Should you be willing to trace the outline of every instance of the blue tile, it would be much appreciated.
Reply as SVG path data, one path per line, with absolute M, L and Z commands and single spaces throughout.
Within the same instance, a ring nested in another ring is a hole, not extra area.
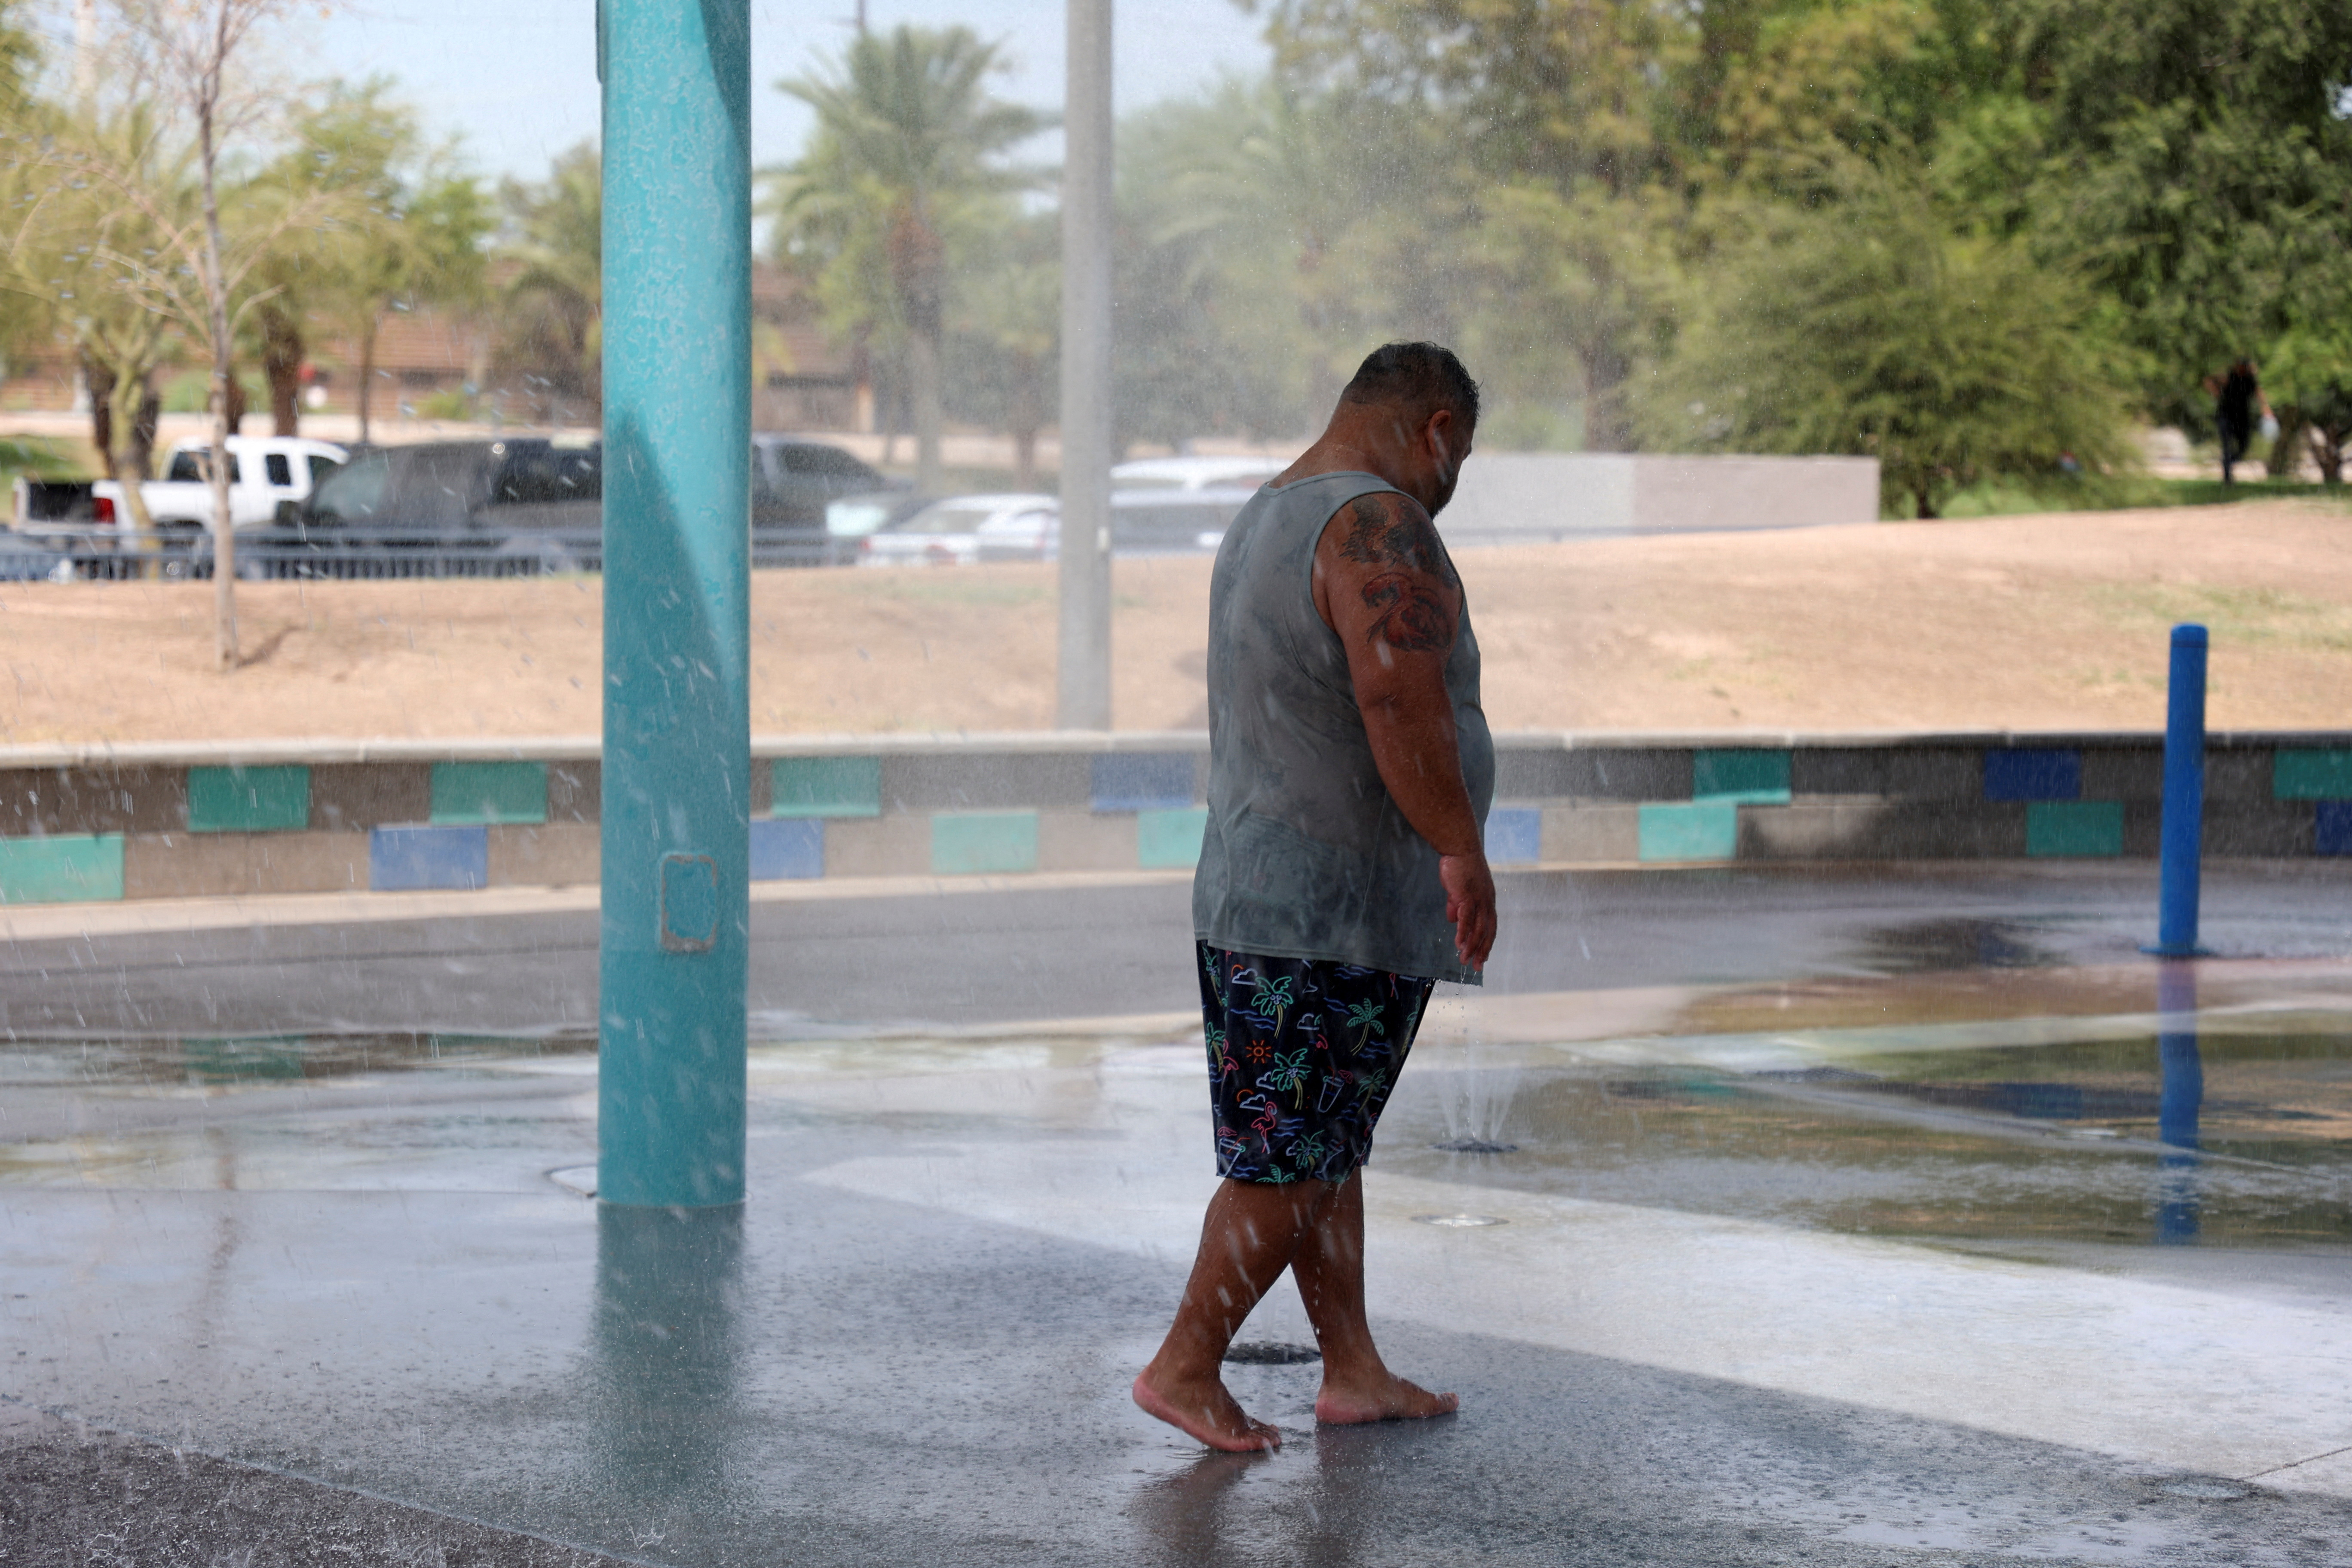
M 488 884 L 488 831 L 485 826 L 407 826 L 376 827 L 370 834 L 370 886 L 372 890 L 473 889 Z
M 1697 801 L 1719 803 L 1786 805 L 1791 801 L 1791 751 L 1745 748 L 1741 749 L 1701 749 L 1695 752 L 1693 763 L 1693 799 Z
M 877 816 L 881 813 L 881 759 L 877 756 L 776 758 L 771 764 L 772 794 L 771 816 L 782 817 Z
M 1192 868 L 1198 864 L 1204 837 L 1207 815 L 1205 806 L 1139 811 L 1137 815 L 1139 868 L 1150 869 Z
M 1187 808 L 1194 804 L 1194 760 L 1189 753 L 1112 753 L 1091 758 L 1091 807 L 1096 813 Z
M 1638 812 L 1638 854 L 1643 862 L 1726 860 L 1737 858 L 1738 806 L 1730 802 L 1643 804 Z
M 68 835 L 0 839 L 0 904 L 118 900 L 123 898 L 124 838 L 121 834 Z
M 2352 856 L 2352 801 L 2332 800 L 2316 804 L 2316 853 L 2327 856 Z
M 1486 853 L 1489 861 L 1496 864 L 1522 864 L 1537 862 L 1540 858 L 1541 811 L 1535 807 L 1502 807 L 1490 810 L 1486 826 Z
M 2118 857 L 2124 850 L 2124 810 L 2121 802 L 2039 801 L 2027 804 L 2026 854 L 2035 858 Z
M 1036 811 L 935 813 L 931 819 L 932 871 L 939 875 L 1033 872 L 1036 869 L 1040 822 Z
M 750 879 L 753 881 L 815 879 L 824 876 L 824 821 L 821 817 L 758 819 L 750 824 Z
M 2082 785 L 2081 754 L 2077 750 L 2007 748 L 1984 752 L 1984 799 L 1993 802 L 2070 801 L 2080 799 Z

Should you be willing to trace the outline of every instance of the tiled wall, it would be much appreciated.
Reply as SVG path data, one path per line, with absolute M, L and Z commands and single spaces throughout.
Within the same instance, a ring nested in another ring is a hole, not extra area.
M 1802 745 L 1784 749 L 1626 747 L 1537 752 L 1502 758 L 1502 801 L 1489 823 L 1488 853 L 1496 863 L 1691 863 L 1740 860 L 1994 858 L 2090 858 L 2155 855 L 2161 819 L 2162 746 L 2159 737 L 2102 737 L 2077 744 L 2016 744 L 1960 739 L 1868 746 Z M 2204 849 L 2217 858 L 2352 855 L 2352 745 L 2326 737 L 2219 737 L 2207 760 Z
M 1770 747 L 1570 742 L 1553 736 L 1504 740 L 1486 842 L 1496 864 L 1698 864 L 1761 860 L 2153 856 L 2160 820 L 2162 745 L 2156 736 L 2019 743 L 1981 736 Z M 593 884 L 599 873 L 599 765 L 582 759 L 0 768 L 0 903 L 302 891 L 383 891 Z M 1205 752 L 1192 749 L 1131 752 L 970 746 L 761 759 L 753 766 L 750 868 L 755 881 L 829 877 L 1013 875 L 1041 871 L 1189 868 L 1204 832 Z M 2352 856 L 2352 736 L 2217 737 L 2207 764 L 2206 847 L 2211 856 Z

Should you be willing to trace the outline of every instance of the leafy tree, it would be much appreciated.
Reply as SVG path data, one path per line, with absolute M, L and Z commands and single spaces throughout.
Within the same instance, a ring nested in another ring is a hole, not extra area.
M 2343 293 L 2336 293 L 2337 310 L 2288 333 L 2272 349 L 2263 368 L 2263 379 L 2281 422 L 2281 445 L 2287 444 L 2299 433 L 2327 485 L 2341 485 L 2347 442 L 2352 440 L 2352 325 L 2342 314 Z
M 1040 432 L 1057 406 L 1060 290 L 1059 225 L 1051 215 L 1021 215 L 1008 211 L 974 263 L 961 275 L 945 341 L 947 365 L 945 407 L 959 416 L 1010 434 L 1014 442 L 1016 489 L 1034 489 L 1037 482 L 1035 454 Z
M 499 196 L 507 216 L 499 258 L 513 268 L 501 289 L 507 309 L 496 353 L 501 364 L 523 374 L 551 416 L 562 418 L 567 406 L 593 419 L 601 408 L 601 158 L 593 144 L 583 143 L 556 157 L 548 180 L 538 184 L 502 182 Z M 462 197 L 443 184 L 446 210 L 437 221 L 452 229 L 461 222 Z
M 1871 455 L 1880 458 L 1885 501 L 1933 518 L 1943 495 L 1988 473 L 2052 473 L 2067 456 L 2093 469 L 2126 462 L 2123 405 L 2088 291 L 2015 242 L 1958 234 L 1915 181 L 1856 174 L 1840 204 L 1811 214 L 1783 215 L 1721 261 L 1666 358 L 1642 387 L 1640 421 L 1653 443 L 1674 449 Z
M 836 331 L 905 344 L 914 403 L 919 485 L 933 489 L 939 482 L 942 399 L 940 357 L 955 279 L 989 227 L 987 215 L 1038 176 L 1003 163 L 1004 155 L 1048 124 L 1047 116 L 991 97 L 985 80 L 1003 68 L 996 48 L 961 26 L 939 30 L 901 26 L 887 35 L 862 35 L 829 68 L 777 85 L 814 110 L 818 123 L 802 160 L 769 177 L 781 260 L 814 274 L 819 301 Z
M 341 321 L 361 345 L 358 412 L 361 441 L 370 438 L 374 349 L 383 314 L 397 301 L 472 302 L 481 295 L 489 212 L 478 183 L 457 168 L 454 148 L 428 146 L 414 110 L 394 98 L 391 80 L 377 76 L 358 83 L 332 82 L 294 118 L 288 151 L 257 175 L 254 185 L 283 201 L 326 193 L 336 196 L 336 220 L 268 258 L 261 275 L 273 289 L 257 310 L 262 363 L 278 434 L 296 433 L 304 321 L 314 313 Z
M 1117 368 L 1122 435 L 1174 439 L 1213 428 L 1294 433 L 1321 416 L 1364 352 L 1386 337 L 1458 337 L 1475 274 L 1458 236 L 1475 226 L 1439 123 L 1418 110 L 1293 92 L 1277 82 L 1227 82 L 1206 102 L 1162 106 L 1129 121 L 1120 144 Z
M 2336 0 L 2283 0 L 2257 6 L 2214 6 L 2202 0 L 2138 0 L 2124 7 L 2090 0 L 2015 0 L 2035 94 L 2048 112 L 2052 172 L 2044 183 L 2042 246 L 2050 254 L 2088 257 L 2093 277 L 2124 306 L 2123 325 L 2141 354 L 2140 397 L 2151 415 L 2197 429 L 2210 426 L 2210 410 L 2198 390 L 2203 374 L 2310 321 L 2312 302 L 2302 280 L 2330 270 L 2352 242 L 2352 127 L 2343 96 L 2352 77 L 2352 10 Z
M 191 148 L 143 103 L 111 105 L 88 101 L 71 107 L 29 104 L 8 132 L 8 156 L 0 160 L 9 227 L 6 236 L 6 291 L 71 337 L 93 400 L 93 437 L 110 477 L 121 484 L 134 534 L 146 541 L 153 531 L 138 483 L 149 477 L 158 399 L 153 380 L 158 370 L 177 357 L 189 333 L 184 250 L 200 220 Z M 158 279 L 158 258 L 183 265 L 177 275 Z

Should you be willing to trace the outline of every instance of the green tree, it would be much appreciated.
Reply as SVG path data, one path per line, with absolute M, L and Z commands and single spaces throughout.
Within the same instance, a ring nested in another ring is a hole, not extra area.
M 2088 258 L 2092 277 L 2123 306 L 2122 326 L 2141 355 L 2140 397 L 2150 415 L 2196 429 L 2210 428 L 2212 409 L 2199 389 L 2204 374 L 2314 321 L 2307 279 L 2330 274 L 2352 243 L 2352 127 L 2343 96 L 2352 74 L 2352 10 L 2336 0 L 2281 0 L 2257 6 L 2214 6 L 2202 0 L 2138 0 L 2124 7 L 2090 0 L 2013 0 L 2035 97 L 2048 113 L 2051 172 L 2042 183 L 2040 243 L 2049 255 Z M 2340 314 L 2341 297 L 2319 308 Z
M 1037 485 L 1035 453 L 1040 432 L 1057 406 L 1060 309 L 1059 225 L 1051 215 L 1024 215 L 1006 210 L 1000 231 L 981 248 L 980 258 L 961 275 L 944 343 L 948 371 L 943 403 L 947 412 L 1011 435 L 1015 449 L 1015 489 L 1028 491 Z
M 8 216 L 6 289 L 26 316 L 69 336 L 92 395 L 93 438 L 110 478 L 121 483 L 133 532 L 144 542 L 153 533 L 138 482 L 149 478 L 155 416 L 161 410 L 153 378 L 160 368 L 178 356 L 190 333 L 184 251 L 201 217 L 191 149 L 145 103 L 26 104 L 8 133 L 7 157 L 0 159 L 0 189 Z M 160 258 L 165 269 L 183 263 L 176 275 L 158 276 Z
M 2341 485 L 2347 442 L 2352 440 L 2352 323 L 2344 317 L 2344 294 L 2338 292 L 2336 311 L 2289 331 L 2272 348 L 2263 367 L 2263 377 L 2280 420 L 2282 444 L 2301 437 L 2327 485 Z
M 986 216 L 1040 176 L 1003 162 L 1005 154 L 1050 123 L 1046 115 L 991 97 L 984 84 L 1003 68 L 996 48 L 961 26 L 937 30 L 902 26 L 885 35 L 862 35 L 830 67 L 777 85 L 814 110 L 818 122 L 801 160 L 770 175 L 768 209 L 775 216 L 779 259 L 814 276 L 819 302 L 835 330 L 906 350 L 917 429 L 919 483 L 928 489 L 939 484 L 942 400 L 940 357 L 955 279 L 992 227 Z
M 1837 204 L 1811 213 L 1777 214 L 1769 227 L 1722 257 L 1683 324 L 1671 352 L 1642 384 L 1638 417 L 1651 444 L 1671 449 L 1876 456 L 1886 505 L 1932 518 L 1948 490 L 1990 473 L 2051 474 L 2067 456 L 2095 470 L 2128 461 L 2123 403 L 2089 290 L 2016 242 L 1958 233 L 1917 184 L 1893 175 L 1855 174 Z
M 496 258 L 509 270 L 501 289 L 505 309 L 495 354 L 502 367 L 522 375 L 544 417 L 596 419 L 601 413 L 601 158 L 593 144 L 582 143 L 555 158 L 547 181 L 531 184 L 508 180 L 499 189 L 505 217 Z
M 259 190 L 280 201 L 332 196 L 335 218 L 266 260 L 261 275 L 273 290 L 257 310 L 262 363 L 278 434 L 296 432 L 305 321 L 315 313 L 341 322 L 361 344 L 358 409 L 361 441 L 371 436 L 374 350 L 382 317 L 398 302 L 474 303 L 482 293 L 490 212 L 479 184 L 457 167 L 455 147 L 428 145 L 414 110 L 395 99 L 391 80 L 378 76 L 357 83 L 330 82 L 320 100 L 300 109 L 292 122 L 289 148 L 253 182 Z
M 1365 351 L 1388 337 L 1458 337 L 1475 273 L 1460 238 L 1478 226 L 1442 125 L 1421 110 L 1292 90 L 1276 81 L 1227 81 L 1207 100 L 1159 106 L 1129 119 L 1120 136 L 1117 369 L 1122 436 L 1171 440 L 1213 429 L 1292 434 L 1318 420 Z

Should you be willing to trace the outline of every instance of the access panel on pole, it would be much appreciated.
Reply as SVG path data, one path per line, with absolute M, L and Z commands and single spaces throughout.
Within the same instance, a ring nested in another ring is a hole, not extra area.
M 749 0 L 602 0 L 598 17 L 603 120 L 604 658 L 599 1062 L 599 1197 L 609 1204 L 697 1208 L 740 1203 L 744 1188 L 749 795 L 748 596 L 750 404 Z

